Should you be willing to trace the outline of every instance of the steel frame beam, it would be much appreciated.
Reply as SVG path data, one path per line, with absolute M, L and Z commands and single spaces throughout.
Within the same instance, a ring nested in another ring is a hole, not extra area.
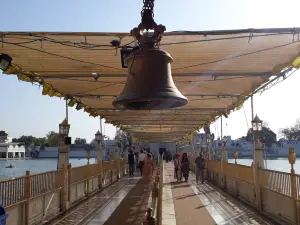
M 197 77 L 201 76 L 205 77 L 209 76 L 210 77 L 223 77 L 234 76 L 243 77 L 241 76 L 250 77 L 254 77 L 273 76 L 277 76 L 282 75 L 281 73 L 263 72 L 258 73 L 248 72 L 250 73 L 244 72 L 223 73 L 219 72 L 208 72 L 206 73 L 188 73 L 184 74 L 180 73 L 174 73 L 173 72 L 172 77 Z M 44 79 L 57 79 L 78 78 L 93 78 L 92 73 L 90 74 L 68 74 L 48 75 L 40 75 L 38 76 Z M 128 74 L 98 74 L 101 76 L 98 78 L 127 78 Z
M 207 97 L 216 97 L 221 99 L 224 98 L 230 98 L 239 97 L 242 95 L 240 94 L 186 94 L 183 96 L 190 97 L 200 97 L 204 99 Z M 70 96 L 81 98 L 96 99 L 101 100 L 102 97 L 111 97 L 112 99 L 117 96 L 115 95 L 107 95 L 103 94 L 99 95 L 81 94 L 70 94 Z M 212 100 L 216 100 L 218 99 L 214 99 Z
M 186 112 L 197 111 L 225 111 L 228 109 L 226 108 L 184 108 L 178 109 L 174 108 L 176 109 L 160 110 L 142 110 L 140 111 L 150 112 L 148 113 L 155 112 L 181 112 L 188 111 Z M 125 112 L 131 112 L 136 114 L 137 111 L 135 110 L 123 110 L 112 108 L 92 108 L 95 110 L 102 111 L 108 111 Z M 106 112 L 102 112 L 104 113 Z
M 177 113 L 150 113 L 146 111 L 139 111 L 138 117 L 146 116 L 149 117 L 166 116 L 187 116 L 185 115 L 194 116 L 211 116 L 211 114 L 209 113 L 187 113 L 183 114 Z M 137 118 L 137 116 L 132 114 L 130 111 L 128 114 L 128 111 L 124 111 L 122 115 L 122 117 L 126 116 L 130 117 Z M 106 117 L 113 117 L 118 116 L 121 114 L 117 113 L 115 114 L 107 114 Z M 143 112 L 145 113 L 140 113 Z
M 112 120 L 109 122 L 115 122 L 119 123 L 131 121 L 134 123 L 137 122 L 135 123 L 142 122 L 156 122 L 164 124 L 162 123 L 165 122 L 184 122 L 182 123 L 189 122 L 206 122 L 206 120 L 199 120 L 195 121 L 195 119 L 189 119 L 191 118 L 187 119 L 178 118 L 176 119 L 177 118 L 171 119 L 134 119 L 128 118 L 130 119 L 124 119 Z

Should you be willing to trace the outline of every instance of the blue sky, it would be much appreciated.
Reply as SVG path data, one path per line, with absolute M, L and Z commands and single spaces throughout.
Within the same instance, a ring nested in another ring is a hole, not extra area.
M 109 0 L 91 0 L 87 1 L 71 0 L 54 0 L 50 1 L 32 0 L 28 1 L 22 0 L 1 1 L 1 8 L 6 10 L 1 10 L 1 16 L 0 31 L 55 31 L 128 32 L 140 23 L 140 13 L 142 6 L 142 0 Z M 207 30 L 253 28 L 288 27 L 300 27 L 299 13 L 300 1 L 296 0 L 275 1 L 267 0 L 212 0 L 208 1 L 192 0 L 187 1 L 177 0 L 155 0 L 155 18 L 156 22 L 163 24 L 167 27 L 167 31 L 180 30 Z M 58 130 L 58 124 L 64 119 L 65 111 L 65 102 L 59 99 L 42 96 L 39 88 L 30 84 L 20 82 L 13 76 L 5 76 L 0 74 L 0 94 L 1 98 L 0 111 L 0 129 L 6 130 L 13 137 L 30 134 L 41 137 L 51 130 Z M 265 93 L 261 96 L 255 96 L 255 112 L 264 120 L 268 121 L 272 129 L 276 132 L 282 127 L 292 125 L 300 115 L 299 97 L 300 93 L 299 85 L 300 81 L 299 72 Z M 69 109 L 69 121 L 72 125 L 70 134 L 73 138 L 81 137 L 91 141 L 99 126 L 99 119 L 90 117 L 83 112 Z M 232 114 L 224 123 L 224 134 L 231 134 L 235 139 L 245 134 L 247 130 L 247 124 L 243 110 L 241 110 Z M 105 133 L 113 138 L 116 130 L 110 125 L 105 125 Z M 245 107 L 247 120 L 250 126 L 250 105 L 246 102 Z M 212 132 L 220 133 L 220 127 L 218 122 L 212 126 Z

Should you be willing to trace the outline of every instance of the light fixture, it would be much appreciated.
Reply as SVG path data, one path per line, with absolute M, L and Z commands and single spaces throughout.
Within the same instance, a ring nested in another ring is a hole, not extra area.
M 93 77 L 96 82 L 100 76 L 98 73 L 92 73 L 92 77 Z
M 261 131 L 262 129 L 262 123 L 263 121 L 259 119 L 260 118 L 256 115 L 252 121 L 252 128 L 254 132 Z
M 70 125 L 69 125 L 67 120 L 65 118 L 62 122 L 62 123 L 59 124 L 59 134 L 62 136 L 68 136 L 70 127 Z
M 12 59 L 11 57 L 5 54 L 0 54 L 0 68 L 3 72 L 4 71 L 8 68 L 11 63 Z
M 226 118 L 228 118 L 228 115 L 225 113 L 223 113 L 223 116 Z
M 128 68 L 128 67 L 125 60 L 126 60 L 127 57 L 136 50 L 139 49 L 139 46 L 134 47 L 128 46 L 127 47 L 123 47 L 120 51 L 121 55 L 121 58 L 122 68 Z
M 81 103 L 77 103 L 76 108 L 75 106 L 76 110 L 81 110 L 83 108 L 83 104 Z
M 211 135 L 209 134 L 207 134 L 207 143 L 210 143 L 211 141 Z
M 95 135 L 95 139 L 98 143 L 99 144 L 102 140 L 102 135 L 99 130 L 98 130 L 96 134 Z
M 208 134 L 212 133 L 210 132 L 210 128 L 209 125 L 205 124 L 203 130 L 204 128 L 204 132 L 207 134 Z
M 222 140 L 224 144 L 225 143 L 227 142 L 227 137 L 225 135 Z
M 59 124 L 59 135 L 63 138 L 64 142 L 66 145 L 70 145 L 71 143 L 71 137 L 68 137 L 70 126 L 68 123 L 67 119 L 64 119 L 62 123 Z

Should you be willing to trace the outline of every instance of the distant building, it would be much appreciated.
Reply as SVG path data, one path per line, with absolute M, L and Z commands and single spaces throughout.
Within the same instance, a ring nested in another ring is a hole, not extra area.
M 208 143 L 205 142 L 205 133 L 195 133 L 193 137 L 191 138 L 191 142 L 179 145 L 179 152 L 199 152 L 205 149 L 215 150 L 219 156 L 222 148 L 223 142 L 218 138 L 212 142 Z M 300 140 L 290 140 L 280 139 L 280 140 L 268 147 L 262 143 L 262 148 L 264 152 L 265 157 L 288 157 L 289 147 L 293 147 L 297 156 L 300 156 Z M 229 157 L 233 157 L 234 152 L 238 152 L 240 158 L 253 158 L 253 142 L 248 141 L 244 138 L 240 138 L 235 140 L 230 137 L 232 136 L 226 136 L 226 150 Z
M 85 158 L 87 155 L 87 151 L 91 152 L 90 153 L 91 158 L 95 158 L 97 157 L 98 149 L 98 144 L 96 143 L 91 144 L 93 145 L 85 144 L 73 144 L 69 146 L 69 158 Z M 58 158 L 59 151 L 59 147 L 45 147 L 41 148 L 40 146 L 33 146 L 35 147 L 31 150 L 31 154 L 33 158 Z M 103 152 L 103 160 L 109 160 L 110 156 L 110 153 L 116 149 L 117 149 L 116 141 L 114 140 L 105 140 L 102 152 Z
M 16 143 L 12 142 L 12 137 L 9 137 L 7 133 L 4 131 L 0 131 L 0 159 L 24 159 L 25 157 L 25 145 L 22 143 Z

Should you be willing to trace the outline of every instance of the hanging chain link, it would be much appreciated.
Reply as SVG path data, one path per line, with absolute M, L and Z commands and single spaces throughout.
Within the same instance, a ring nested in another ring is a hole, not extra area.
M 154 0 L 143 0 L 144 5 L 142 10 L 141 13 L 142 20 L 142 24 L 145 25 L 146 29 L 151 29 L 152 26 L 154 22 L 154 14 L 153 10 L 154 6 Z
M 162 37 L 162 35 L 166 29 L 165 26 L 161 25 L 157 25 L 154 20 L 154 11 L 153 13 L 154 5 L 154 1 L 156 0 L 143 0 L 144 5 L 141 12 L 141 22 L 138 26 L 138 27 L 133 28 L 130 33 L 133 37 L 135 37 L 138 42 L 141 42 L 143 38 L 143 31 L 146 30 L 152 30 L 154 31 L 152 36 L 150 37 L 144 37 L 147 43 L 149 44 L 150 42 L 155 43 L 159 43 Z M 153 40 L 149 42 L 149 38 Z

